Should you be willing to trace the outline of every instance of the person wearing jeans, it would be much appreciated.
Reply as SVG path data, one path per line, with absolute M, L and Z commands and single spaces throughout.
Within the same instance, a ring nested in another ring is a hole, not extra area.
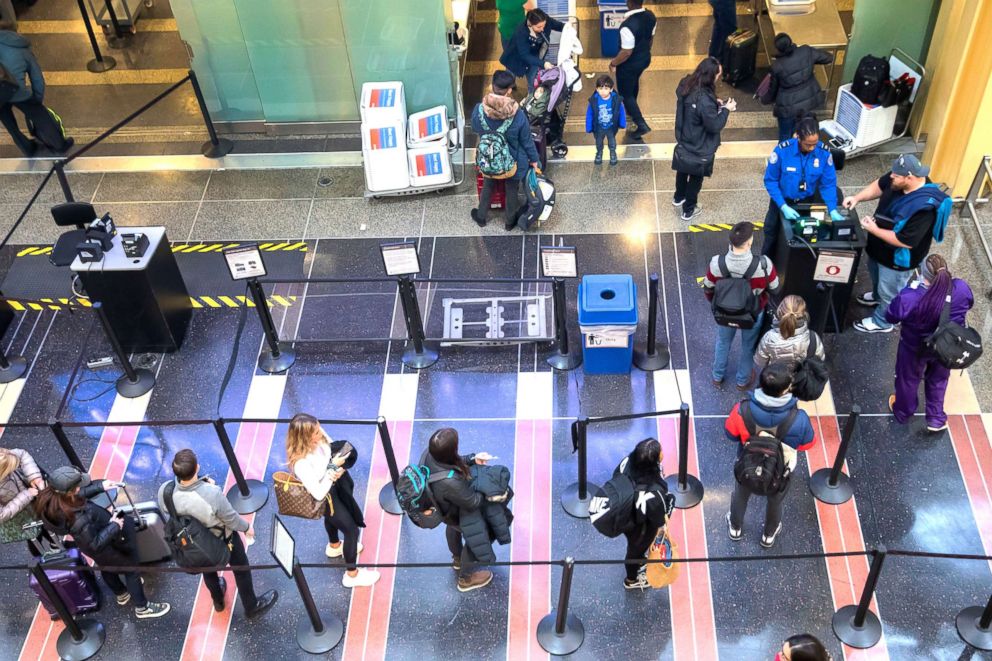
M 754 355 L 761 336 L 762 325 L 765 314 L 763 310 L 758 316 L 753 327 L 749 329 L 740 329 L 741 339 L 740 355 L 735 376 L 735 381 L 739 389 L 745 389 L 750 386 L 752 380 Z M 725 326 L 718 326 L 712 375 L 713 384 L 722 384 L 726 373 L 733 341 L 738 329 Z

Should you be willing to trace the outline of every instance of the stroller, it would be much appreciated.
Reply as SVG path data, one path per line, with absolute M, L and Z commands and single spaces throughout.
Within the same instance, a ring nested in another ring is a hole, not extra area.
M 568 153 L 568 147 L 564 140 L 564 130 L 573 94 L 582 89 L 581 74 L 577 65 L 578 57 L 582 52 L 582 46 L 578 39 L 577 29 L 568 21 L 561 32 L 551 32 L 547 49 L 543 55 L 546 60 L 556 62 L 556 67 L 539 71 L 537 75 L 535 88 L 524 101 L 523 107 L 531 123 L 531 130 L 541 158 L 542 170 L 546 165 L 548 147 L 555 158 L 562 158 Z

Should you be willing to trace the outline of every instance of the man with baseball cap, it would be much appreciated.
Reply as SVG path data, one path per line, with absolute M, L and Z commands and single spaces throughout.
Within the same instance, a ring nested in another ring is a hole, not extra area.
M 951 199 L 929 180 L 930 167 L 924 166 L 914 154 L 902 154 L 894 161 L 891 171 L 870 184 L 855 195 L 844 199 L 843 206 L 851 210 L 860 202 L 879 199 L 874 215 L 863 216 L 860 222 L 867 235 L 868 267 L 872 282 L 872 290 L 858 297 L 859 304 L 875 308 L 874 314 L 854 323 L 854 329 L 868 333 L 888 333 L 895 327 L 885 319 L 885 312 L 889 304 L 908 283 L 915 269 L 928 255 L 933 240 L 942 241 L 952 204 Z

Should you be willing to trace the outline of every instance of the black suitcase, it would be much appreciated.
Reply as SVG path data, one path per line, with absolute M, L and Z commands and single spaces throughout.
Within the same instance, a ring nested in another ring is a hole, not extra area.
M 727 37 L 722 65 L 723 71 L 723 80 L 729 84 L 736 86 L 742 82 L 749 80 L 754 76 L 756 68 L 756 61 L 758 50 L 758 36 L 754 31 L 747 29 L 739 29 Z
M 531 134 L 535 144 L 539 157 L 540 167 L 542 172 L 546 171 L 547 167 L 548 153 L 547 132 L 544 126 L 540 124 L 531 125 Z

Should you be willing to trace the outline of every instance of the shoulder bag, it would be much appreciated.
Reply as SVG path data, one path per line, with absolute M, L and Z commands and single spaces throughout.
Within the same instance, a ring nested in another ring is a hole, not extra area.
M 317 519 L 322 516 L 325 504 L 330 508 L 330 494 L 323 499 L 319 500 L 313 498 L 301 482 L 291 473 L 283 471 L 278 471 L 273 474 L 274 486 L 279 514 L 307 519 Z
M 673 561 L 678 558 L 678 551 L 676 543 L 671 538 L 668 533 L 669 518 L 666 514 L 664 526 L 658 529 L 654 540 L 649 548 L 648 559 L 658 561 L 647 563 L 646 576 L 651 588 L 663 588 L 669 586 L 679 578 L 681 564 Z
M 682 113 L 682 119 L 677 137 L 677 142 L 673 154 L 672 168 L 676 171 L 696 177 L 706 176 L 712 167 L 711 158 L 701 157 L 691 152 L 683 146 L 685 124 L 688 120 L 686 113 L 685 96 L 680 101 Z

